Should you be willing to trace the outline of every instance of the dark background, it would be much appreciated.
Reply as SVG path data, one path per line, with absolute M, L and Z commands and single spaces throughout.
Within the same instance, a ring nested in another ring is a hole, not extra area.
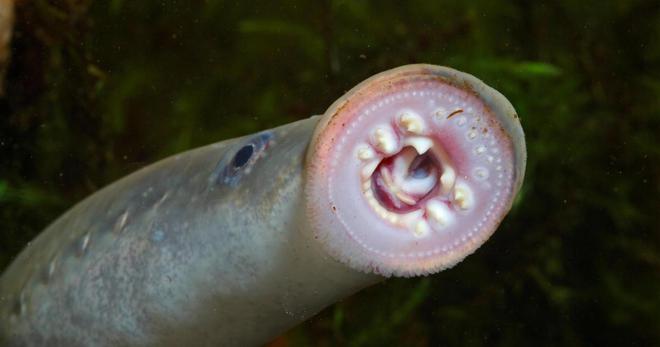
M 525 183 L 511 213 L 488 243 L 455 268 L 427 278 L 390 280 L 340 302 L 277 340 L 275 345 L 391 345 L 518 346 L 660 345 L 660 89 L 660 4 L 656 1 L 408 1 L 403 5 L 378 1 L 224 1 L 32 0 L 18 4 L 11 63 L 7 71 L 5 96 L 0 98 L 0 269 L 4 268 L 29 240 L 71 205 L 105 185 L 149 163 L 182 150 L 276 126 L 323 112 L 339 95 L 370 75 L 399 65 L 418 62 L 446 65 L 474 74 L 507 96 L 519 113 L 527 137 L 528 163 Z

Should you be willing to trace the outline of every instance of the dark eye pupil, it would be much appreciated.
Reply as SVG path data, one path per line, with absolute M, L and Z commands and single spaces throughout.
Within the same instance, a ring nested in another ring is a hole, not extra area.
M 234 167 L 239 168 L 245 165 L 248 161 L 252 155 L 254 151 L 254 146 L 252 145 L 246 145 L 238 151 L 235 155 L 233 162 Z

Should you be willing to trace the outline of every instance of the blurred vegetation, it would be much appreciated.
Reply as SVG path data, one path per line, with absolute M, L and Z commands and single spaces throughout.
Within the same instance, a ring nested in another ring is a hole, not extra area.
M 0 99 L 0 263 L 2 269 L 39 231 L 78 200 L 131 171 L 175 152 L 282 124 L 322 112 L 346 90 L 376 72 L 407 63 L 426 62 L 451 66 L 474 74 L 502 92 L 518 108 L 527 137 L 529 161 L 525 185 L 511 213 L 488 243 L 456 268 L 427 278 L 390 280 L 347 299 L 278 339 L 275 345 L 368 346 L 392 345 L 515 346 L 660 345 L 660 96 L 660 7 L 656 1 L 443 1 L 410 1 L 403 3 L 368 1 L 143 1 L 35 0 L 19 4 L 5 98 Z

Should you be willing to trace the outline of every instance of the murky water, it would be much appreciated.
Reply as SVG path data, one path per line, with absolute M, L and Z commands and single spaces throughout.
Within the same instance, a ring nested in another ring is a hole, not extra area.
M 528 158 L 525 182 L 511 212 L 488 242 L 458 266 L 429 277 L 389 280 L 327 308 L 316 317 L 278 338 L 272 345 L 447 345 L 470 346 L 517 345 L 660 345 L 660 230 L 657 217 L 660 192 L 660 107 L 657 96 L 660 92 L 660 11 L 653 0 L 622 3 L 447 2 L 415 1 L 399 4 L 370 1 L 275 2 L 181 1 L 24 1 L 17 4 L 13 24 L 7 14 L 12 0 L 0 0 L 0 72 L 4 73 L 4 93 L 0 98 L 0 269 L 4 269 L 42 229 L 77 202 L 115 180 L 168 155 L 320 114 L 348 89 L 373 74 L 400 65 L 423 62 L 449 66 L 471 73 L 503 93 L 516 108 L 526 134 Z M 150 235 L 155 241 L 168 242 L 162 231 Z

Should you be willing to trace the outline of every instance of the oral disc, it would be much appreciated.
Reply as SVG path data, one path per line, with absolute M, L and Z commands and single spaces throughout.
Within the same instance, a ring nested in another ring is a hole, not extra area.
M 451 69 L 427 65 L 411 65 L 379 74 L 360 84 L 331 106 L 321 119 L 308 151 L 305 191 L 310 227 L 335 258 L 357 269 L 384 274 L 412 275 L 432 272 L 451 266 L 472 252 L 490 236 L 511 206 L 514 196 L 519 188 L 524 167 L 524 140 L 515 111 L 502 96 L 472 76 Z

